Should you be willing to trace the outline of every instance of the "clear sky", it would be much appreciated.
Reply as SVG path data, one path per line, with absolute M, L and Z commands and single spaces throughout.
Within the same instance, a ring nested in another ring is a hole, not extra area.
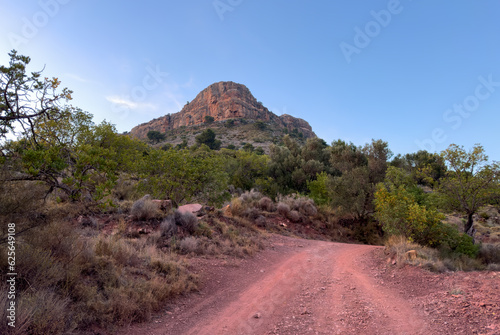
M 246 85 L 257 99 L 277 115 L 285 113 L 308 120 L 317 135 L 329 143 L 339 138 L 361 145 L 374 138 L 386 140 L 394 153 L 409 153 L 424 149 L 440 152 L 452 142 L 469 148 L 480 142 L 492 160 L 500 160 L 499 132 L 500 116 L 500 2 L 496 0 L 475 1 L 471 0 L 382 0 L 359 1 L 345 0 L 194 0 L 160 1 L 32 0 L 16 1 L 0 0 L 0 64 L 7 64 L 9 51 L 13 49 L 32 58 L 32 72 L 45 66 L 44 75 L 59 77 L 63 85 L 75 91 L 72 104 L 94 114 L 96 123 L 105 119 L 115 124 L 120 132 L 130 130 L 133 126 L 167 114 L 177 112 L 207 86 L 217 81 L 232 81 Z

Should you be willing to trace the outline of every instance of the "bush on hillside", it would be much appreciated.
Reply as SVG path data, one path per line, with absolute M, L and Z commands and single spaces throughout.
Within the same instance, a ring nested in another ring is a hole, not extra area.
M 131 215 L 137 220 L 148 220 L 160 217 L 161 213 L 157 204 L 154 203 L 149 195 L 145 195 L 144 197 L 136 201 L 132 206 L 131 211 Z

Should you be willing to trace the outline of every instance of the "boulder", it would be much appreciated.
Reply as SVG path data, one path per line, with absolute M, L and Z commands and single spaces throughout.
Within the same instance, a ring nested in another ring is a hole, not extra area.
M 186 204 L 188 205 L 179 206 L 177 210 L 178 211 L 182 213 L 189 212 L 195 214 L 195 215 L 203 209 L 203 206 L 199 204 Z

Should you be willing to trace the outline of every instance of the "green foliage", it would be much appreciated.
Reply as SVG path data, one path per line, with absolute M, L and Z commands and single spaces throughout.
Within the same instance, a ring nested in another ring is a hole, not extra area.
M 265 130 L 267 128 L 267 124 L 262 121 L 257 121 L 254 123 L 254 127 L 259 130 Z
M 313 199 L 316 204 L 321 205 L 327 205 L 330 201 L 329 193 L 328 191 L 329 177 L 326 172 L 322 172 L 317 174 L 317 178 L 314 180 L 307 183 L 309 191 L 309 196 Z
M 299 138 L 302 139 L 303 137 L 303 133 L 301 132 L 296 128 L 295 128 L 290 132 L 290 136 L 295 138 Z
M 185 138 L 181 143 L 176 145 L 175 148 L 175 149 L 179 150 L 186 149 L 188 145 L 188 142 Z
M 0 66 L 0 139 L 4 138 L 7 133 L 12 130 L 16 124 L 22 128 L 26 136 L 34 137 L 33 131 L 32 122 L 40 118 L 55 120 L 59 118 L 62 107 L 61 103 L 65 102 L 71 99 L 71 91 L 65 88 L 60 92 L 56 92 L 61 82 L 56 78 L 47 78 L 41 79 L 41 72 L 32 72 L 30 77 L 26 72 L 26 68 L 32 59 L 26 56 L 18 55 L 14 49 L 9 54 L 10 59 L 9 66 Z
M 332 168 L 340 174 L 330 179 L 328 185 L 332 207 L 339 209 L 341 213 L 354 215 L 359 219 L 366 219 L 369 214 L 373 212 L 373 198 L 377 183 L 383 181 L 387 167 L 387 161 L 391 154 L 387 143 L 380 140 L 374 140 L 363 147 L 357 147 L 353 144 L 339 140 L 332 143 L 330 161 Z
M 271 145 L 270 154 L 271 161 L 269 167 L 269 176 L 275 180 L 280 193 L 285 194 L 296 192 L 306 192 L 308 189 L 307 183 L 315 179 L 317 174 L 325 171 L 329 172 L 328 161 L 328 147 L 324 141 L 319 139 L 308 139 L 303 147 L 300 147 L 298 143 L 289 136 L 287 134 L 283 139 L 284 146 Z
M 245 143 L 242 148 L 242 150 L 246 151 L 247 152 L 253 152 L 255 148 L 254 147 L 251 143 Z
M 500 165 L 497 161 L 487 165 L 488 159 L 481 145 L 475 145 L 469 153 L 462 147 L 452 144 L 448 149 L 444 150 L 441 154 L 448 166 L 448 170 L 445 177 L 441 178 L 438 188 L 438 192 L 442 196 L 443 202 L 449 209 L 458 211 L 467 215 L 467 222 L 465 226 L 465 231 L 471 235 L 473 234 L 473 225 L 472 216 L 484 205 L 491 201 L 499 191 L 500 173 Z
M 58 120 L 39 118 L 33 123 L 33 136 L 28 137 L 12 145 L 9 152 L 9 163 L 17 167 L 11 180 L 38 180 L 47 184 L 50 188 L 49 192 L 57 189 L 63 192 L 73 201 L 84 200 L 98 202 L 102 200 L 109 194 L 116 181 L 116 169 L 121 162 L 118 151 L 113 146 L 117 135 L 113 127 L 105 122 L 96 126 L 91 122 L 91 115 L 76 108 L 66 108 L 61 114 Z
M 7 142 L 3 149 L 3 162 L 6 173 L 3 177 L 4 182 L 13 182 L 25 180 L 44 182 L 49 188 L 48 193 L 58 190 L 73 201 L 84 200 L 88 202 L 102 204 L 115 184 L 119 171 L 130 171 L 137 152 L 141 149 L 141 144 L 124 136 L 117 135 L 115 127 L 105 121 L 96 126 L 92 121 L 92 115 L 72 106 L 62 106 L 61 103 L 71 99 L 71 91 L 63 89 L 61 93 L 55 93 L 60 84 L 57 78 L 40 80 L 40 73 L 32 73 L 31 78 L 26 75 L 26 66 L 30 61 L 29 57 L 19 56 L 13 50 L 9 67 L 0 67 L 2 96 L 0 100 L 2 129 L 2 136 L 13 126 L 13 122 L 19 121 L 24 130 L 22 138 L 16 142 Z
M 206 115 L 204 118 L 204 123 L 210 124 L 214 122 L 215 121 L 214 117 L 210 116 L 211 115 Z
M 444 219 L 444 215 L 432 209 L 428 209 L 424 206 L 419 205 L 413 196 L 402 186 L 392 188 L 389 190 L 381 183 L 375 195 L 376 217 L 383 225 L 383 230 L 390 235 L 401 235 L 419 244 L 427 246 L 435 247 L 443 243 L 442 236 L 442 225 L 441 220 Z
M 263 181 L 267 175 L 267 168 L 269 160 L 267 156 L 242 150 L 227 153 L 224 157 L 225 163 L 225 170 L 229 177 L 229 184 L 234 186 L 235 188 L 239 188 L 243 190 L 249 190 L 255 187 L 259 183 L 263 183 Z
M 153 130 L 149 130 L 147 134 L 148 139 L 153 143 L 157 143 L 166 139 L 165 134 L 162 133 L 158 131 Z
M 226 191 L 228 179 L 224 169 L 224 161 L 221 157 L 210 152 L 197 151 L 193 152 L 186 150 L 170 150 L 166 151 L 155 149 L 150 149 L 147 153 L 138 163 L 138 174 L 141 179 L 139 186 L 142 191 L 158 199 L 171 199 L 175 205 L 195 200 L 204 201 L 208 203 L 219 204 L 229 196 Z
M 446 172 L 446 166 L 442 157 L 438 154 L 434 153 L 430 153 L 424 150 L 421 150 L 415 153 L 397 156 L 391 161 L 391 165 L 402 169 L 408 172 L 417 183 L 423 185 L 432 186 L 444 176 Z
M 263 148 L 262 147 L 258 147 L 253 151 L 258 155 L 264 155 L 265 153 Z
M 442 231 L 442 243 L 456 253 L 465 255 L 474 258 L 478 255 L 480 249 L 480 245 L 475 245 L 472 237 L 464 233 L 460 233 L 456 228 L 448 225 L 443 224 Z
M 221 141 L 220 140 L 216 140 L 216 136 L 215 132 L 211 129 L 207 129 L 204 131 L 199 135 L 195 138 L 197 144 L 200 145 L 204 144 L 207 145 L 210 149 L 215 150 L 219 150 L 219 149 L 221 145 Z
M 332 207 L 337 209 L 341 215 L 354 215 L 357 219 L 365 219 L 371 208 L 371 201 L 373 185 L 368 182 L 368 171 L 367 167 L 359 167 L 354 169 L 347 171 L 340 176 L 335 176 L 328 181 L 328 188 L 331 200 Z
M 172 149 L 173 149 L 173 145 L 171 143 L 167 143 L 165 144 L 160 148 L 165 151 Z
M 455 253 L 475 257 L 479 249 L 474 245 L 471 237 L 458 231 L 455 227 L 441 223 L 445 216 L 435 209 L 427 195 L 423 194 L 420 187 L 416 186 L 416 182 L 404 169 L 389 167 L 384 184 L 380 183 L 375 194 L 375 218 L 383 224 L 383 230 L 390 235 L 403 236 L 410 241 L 424 246 L 435 247 L 445 247 Z

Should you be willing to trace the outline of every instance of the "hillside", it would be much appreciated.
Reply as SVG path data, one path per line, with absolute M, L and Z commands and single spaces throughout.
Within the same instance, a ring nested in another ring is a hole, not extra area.
M 308 122 L 302 119 L 285 114 L 278 116 L 270 111 L 257 100 L 246 86 L 229 81 L 214 83 L 199 93 L 194 100 L 186 104 L 180 112 L 164 116 L 139 125 L 133 128 L 130 133 L 133 136 L 145 140 L 149 131 L 158 131 L 167 135 L 167 142 L 177 144 L 185 140 L 190 144 L 194 143 L 194 135 L 201 130 L 210 127 L 215 131 L 224 146 L 231 145 L 239 146 L 245 143 L 260 144 L 264 147 L 268 144 L 277 140 L 287 133 L 299 139 L 306 139 L 316 136 Z

